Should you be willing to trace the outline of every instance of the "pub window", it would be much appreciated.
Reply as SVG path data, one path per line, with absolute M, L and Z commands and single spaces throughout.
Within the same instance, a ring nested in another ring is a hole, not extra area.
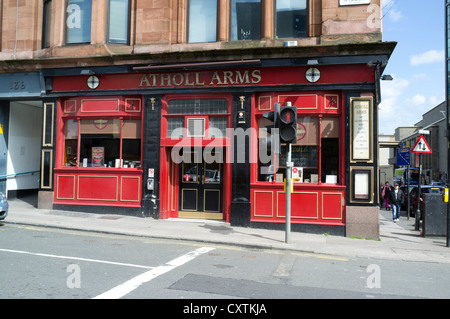
M 65 166 L 94 167 L 111 167 L 140 168 L 141 162 L 141 120 L 135 119 L 124 119 L 114 118 L 112 119 L 83 119 L 79 120 L 69 119 L 65 121 L 65 136 L 64 159 Z
M 92 6 L 92 0 L 69 0 L 65 3 L 67 4 L 66 9 L 66 43 L 71 44 L 86 43 L 90 43 L 91 37 L 91 28 Z
M 181 99 L 177 100 L 170 100 L 167 109 L 167 138 L 181 138 L 185 136 L 189 137 L 193 127 L 188 124 L 195 125 L 195 119 L 200 120 L 197 115 L 209 115 L 202 118 L 205 120 L 203 127 L 209 129 L 207 136 L 223 137 L 227 137 L 228 119 L 228 107 L 228 103 L 226 99 Z M 185 127 L 188 134 L 185 135 Z
M 52 1 L 50 0 L 46 0 L 48 1 L 44 1 L 43 12 L 43 22 L 42 27 L 43 25 L 42 34 L 42 48 L 46 48 L 50 47 L 50 43 L 51 23 L 51 11 Z
M 338 118 L 324 118 L 320 122 L 319 117 L 309 116 L 298 116 L 297 123 L 297 143 L 291 145 L 291 159 L 297 172 L 294 176 L 294 182 L 307 183 L 328 183 L 335 184 L 339 183 L 339 122 Z M 283 182 L 286 177 L 286 150 L 287 145 L 283 144 L 280 146 L 281 150 L 280 154 L 273 154 L 273 150 L 267 149 L 266 143 L 268 134 L 265 130 L 260 129 L 273 123 L 268 120 L 261 117 L 258 121 L 259 133 L 258 143 L 260 148 L 265 147 L 261 151 L 263 156 L 259 153 L 258 181 L 277 182 Z M 319 158 L 320 160 L 320 170 L 319 167 Z
M 323 117 L 321 124 L 321 179 L 322 183 L 338 183 L 339 179 L 339 118 L 327 118 Z
M 112 43 L 129 44 L 129 29 L 130 7 L 130 0 L 109 0 L 108 17 L 108 42 Z
M 217 37 L 216 38 L 217 22 L 217 1 L 213 0 L 189 0 L 188 13 L 188 43 L 209 42 L 215 42 Z
M 307 5 L 307 0 L 276 0 L 276 38 L 299 38 L 306 37 L 306 33 Z
M 232 0 L 231 5 L 232 6 L 231 13 L 231 40 L 259 40 L 261 33 L 261 0 Z
M 65 166 L 77 166 L 78 156 L 77 157 L 78 151 L 78 121 L 73 119 L 68 119 L 65 123 L 65 127 L 64 131 L 65 135 L 64 158 L 64 162 Z

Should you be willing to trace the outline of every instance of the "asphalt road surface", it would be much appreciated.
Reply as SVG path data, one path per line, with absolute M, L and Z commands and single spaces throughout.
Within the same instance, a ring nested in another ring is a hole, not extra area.
M 216 315 L 220 312 L 266 311 L 257 300 L 272 299 L 326 299 L 330 298 L 375 299 L 410 298 L 450 298 L 450 266 L 446 264 L 351 258 L 275 250 L 255 250 L 231 246 L 220 246 L 198 243 L 113 235 L 9 224 L 0 222 L 0 298 L 27 299 L 31 298 L 50 299 L 175 299 L 182 300 L 175 312 L 207 311 L 212 314 L 215 299 L 241 299 L 238 303 L 231 303 L 231 309 L 226 305 L 214 310 Z M 211 300 L 211 308 L 196 308 L 198 299 Z M 243 299 L 252 299 L 253 308 L 240 306 Z

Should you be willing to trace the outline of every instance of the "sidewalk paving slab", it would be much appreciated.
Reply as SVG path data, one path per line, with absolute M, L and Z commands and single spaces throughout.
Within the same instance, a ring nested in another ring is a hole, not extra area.
M 285 243 L 285 232 L 278 230 L 238 227 L 233 227 L 227 222 L 192 219 L 170 219 L 162 220 L 122 215 L 97 214 L 67 211 L 36 209 L 32 203 L 19 199 L 9 200 L 10 208 L 7 218 L 1 224 L 16 224 L 51 227 L 66 229 L 107 233 L 114 234 L 195 242 L 209 244 L 230 245 L 258 249 L 274 249 L 329 256 L 338 256 L 348 258 L 363 258 L 384 259 L 421 262 L 450 263 L 450 247 L 446 247 L 446 237 L 421 237 L 419 231 L 414 231 L 414 218 L 401 217 L 400 222 L 394 223 L 391 218 L 392 212 L 380 209 L 380 239 L 361 239 L 338 236 L 292 232 L 290 243 Z

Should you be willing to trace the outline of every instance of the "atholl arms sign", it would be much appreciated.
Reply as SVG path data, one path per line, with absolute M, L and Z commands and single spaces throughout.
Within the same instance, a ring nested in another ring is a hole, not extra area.
M 242 86 L 265 86 L 311 84 L 311 80 L 307 77 L 310 66 L 300 66 L 296 67 L 278 67 L 211 70 L 176 71 L 120 74 L 95 74 L 97 82 L 95 86 L 88 86 L 89 75 L 69 76 L 53 77 L 53 92 L 61 92 L 90 90 L 124 90 L 174 88 L 193 88 Z M 342 67 L 337 65 L 320 66 L 320 78 L 313 84 L 372 82 L 373 78 L 373 69 L 364 64 L 346 66 L 346 74 L 342 77 Z
M 203 86 L 232 85 L 255 84 L 259 84 L 261 81 L 261 70 L 246 70 L 242 71 L 239 70 L 235 71 L 216 71 L 211 74 L 211 72 L 206 73 L 197 72 L 175 73 L 155 73 L 143 74 L 140 83 L 139 87 L 154 87 Z

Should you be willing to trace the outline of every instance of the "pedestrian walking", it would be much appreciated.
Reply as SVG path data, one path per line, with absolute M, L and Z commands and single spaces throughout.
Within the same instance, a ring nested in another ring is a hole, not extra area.
M 382 190 L 382 197 L 384 200 L 385 209 L 388 210 L 390 210 L 391 206 L 389 202 L 389 200 L 391 189 L 390 185 L 388 181 L 387 180 Z
M 390 203 L 392 207 L 393 215 L 393 220 L 394 222 L 399 221 L 400 215 L 400 210 L 401 206 L 404 201 L 404 195 L 403 191 L 399 188 L 399 184 L 395 182 L 394 188 L 395 189 L 390 192 L 389 200 L 390 198 Z

